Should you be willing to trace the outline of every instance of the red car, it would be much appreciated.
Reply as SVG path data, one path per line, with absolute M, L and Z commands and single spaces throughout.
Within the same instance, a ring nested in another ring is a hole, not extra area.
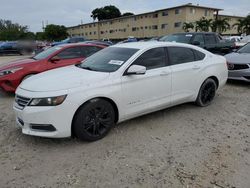
M 52 47 L 44 51 L 29 59 L 20 60 L 9 63 L 5 65 L 0 66 L 0 87 L 4 90 L 8 92 L 14 92 L 20 83 L 25 79 L 33 75 L 49 70 L 79 63 L 84 59 L 89 56 L 102 49 L 106 47 L 104 46 L 92 44 L 82 44 L 76 43 L 78 44 L 66 44 L 58 46 Z

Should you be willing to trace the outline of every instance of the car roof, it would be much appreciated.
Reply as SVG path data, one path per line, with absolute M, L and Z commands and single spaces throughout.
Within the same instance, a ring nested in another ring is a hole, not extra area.
M 156 47 L 165 47 L 172 46 L 187 47 L 197 49 L 198 47 L 188 44 L 173 42 L 167 42 L 155 41 L 151 41 L 143 42 L 145 41 L 140 42 L 140 41 L 138 42 L 134 42 L 118 44 L 111 46 L 112 47 L 116 47 L 131 48 L 142 49 L 146 49 Z
M 91 43 L 87 43 L 81 42 L 83 43 L 73 43 L 67 44 L 69 43 L 65 44 L 61 44 L 57 46 L 63 47 L 67 47 L 82 46 L 93 46 L 106 47 L 101 45 L 97 44 L 99 45 Z

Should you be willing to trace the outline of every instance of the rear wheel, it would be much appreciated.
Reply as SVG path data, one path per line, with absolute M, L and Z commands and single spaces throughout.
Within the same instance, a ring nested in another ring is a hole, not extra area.
M 213 79 L 209 78 L 202 84 L 202 85 L 199 92 L 198 96 L 196 100 L 196 104 L 203 107 L 206 106 L 208 106 L 213 100 L 215 96 L 217 87 L 216 83 Z
M 85 104 L 80 108 L 75 116 L 73 124 L 73 132 L 76 137 L 82 140 L 89 141 L 95 141 L 100 139 L 106 136 L 115 123 L 115 112 L 113 107 L 108 101 L 101 99 L 96 98 L 98 99 L 93 99 L 91 100 Z

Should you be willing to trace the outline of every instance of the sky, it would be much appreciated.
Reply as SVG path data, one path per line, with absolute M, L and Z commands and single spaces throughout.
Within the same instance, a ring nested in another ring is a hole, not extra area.
M 161 9 L 177 6 L 189 3 L 196 5 L 205 6 L 224 9 L 225 10 L 219 13 L 224 14 L 242 16 L 247 16 L 250 12 L 250 0 L 198 0 L 194 1 L 188 0 L 6 0 L 1 0 L 0 7 L 0 19 L 7 19 L 19 24 L 28 26 L 30 31 L 35 32 L 42 31 L 42 22 L 48 22 L 50 24 L 55 24 L 68 26 L 72 26 L 93 21 L 90 16 L 93 9 L 101 7 L 108 5 L 114 5 L 120 9 L 121 13 L 128 12 L 132 12 L 136 14 Z

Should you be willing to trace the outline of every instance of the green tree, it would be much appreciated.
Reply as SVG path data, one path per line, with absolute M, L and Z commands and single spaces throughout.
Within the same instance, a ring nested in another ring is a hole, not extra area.
M 228 18 L 225 18 L 221 19 L 213 20 L 211 24 L 211 28 L 213 32 L 223 33 L 224 32 L 228 30 L 229 28 L 230 30 L 230 24 L 228 22 Z
M 210 27 L 211 27 L 211 24 L 213 20 L 211 19 L 207 19 L 204 17 L 201 18 L 201 19 L 195 22 L 195 28 L 196 32 L 199 31 L 201 31 L 208 32 Z
M 110 6 L 100 7 L 102 8 L 97 8 L 93 10 L 91 16 L 94 20 L 98 19 L 98 21 L 111 19 L 119 17 L 121 17 L 121 13 L 119 9 L 116 7 L 112 5 L 108 5 Z
M 66 27 L 62 25 L 58 25 L 50 24 L 51 25 L 47 25 L 44 32 L 44 39 L 46 39 L 50 41 L 58 41 L 64 39 L 68 36 L 67 29 Z
M 238 21 L 234 24 L 233 25 L 234 28 L 236 25 L 238 33 L 240 34 L 244 33 L 244 21 L 245 23 L 244 19 L 238 19 Z
M 122 17 L 126 16 L 130 16 L 134 15 L 134 13 L 128 12 L 125 13 L 124 14 L 123 12 Z
M 183 25 L 183 27 L 182 27 L 185 32 L 189 32 L 190 29 L 194 29 L 194 24 L 192 23 L 184 22 Z
M 237 28 L 238 33 L 241 34 L 246 33 L 248 36 L 250 33 L 250 13 L 246 18 L 242 19 L 239 19 L 234 25 L 233 23 L 233 27 L 236 26 Z
M 13 23 L 9 20 L 4 20 L 0 19 L 0 40 L 18 40 L 24 38 L 25 38 L 28 33 L 28 28 L 29 27 L 20 25 L 17 23 Z

